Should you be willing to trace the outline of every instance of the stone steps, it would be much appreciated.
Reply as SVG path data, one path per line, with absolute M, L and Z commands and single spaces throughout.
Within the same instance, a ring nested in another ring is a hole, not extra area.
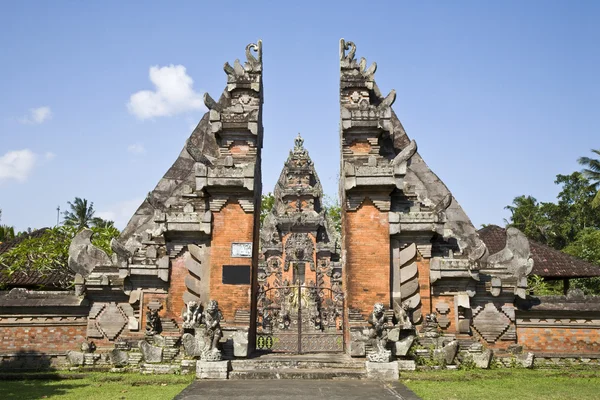
M 229 373 L 229 379 L 235 379 L 239 380 L 250 379 L 316 379 L 335 380 L 366 379 L 366 370 L 343 368 L 314 369 L 304 368 L 279 368 L 277 369 L 234 370 Z
M 285 358 L 281 357 L 248 359 L 231 361 L 231 370 L 229 373 L 229 379 L 346 379 L 365 379 L 367 375 L 364 361 L 357 361 L 349 358 L 337 356 L 324 356 L 322 355 L 313 357 L 309 356 L 304 356 Z
M 258 370 L 277 369 L 281 368 L 286 369 L 341 369 L 364 370 L 365 366 L 364 361 L 337 361 L 333 362 L 312 360 L 253 360 L 233 360 L 231 363 L 233 370 Z

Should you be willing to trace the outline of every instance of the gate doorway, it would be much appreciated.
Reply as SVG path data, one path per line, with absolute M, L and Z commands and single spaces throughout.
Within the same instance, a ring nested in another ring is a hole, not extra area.
M 314 283 L 304 284 L 299 279 L 294 286 L 284 281 L 283 285 L 274 287 L 262 286 L 259 290 L 258 299 L 258 315 L 256 341 L 256 349 L 261 352 L 286 353 L 304 354 L 303 353 L 344 352 L 343 323 L 344 297 L 342 293 L 329 288 L 317 287 Z

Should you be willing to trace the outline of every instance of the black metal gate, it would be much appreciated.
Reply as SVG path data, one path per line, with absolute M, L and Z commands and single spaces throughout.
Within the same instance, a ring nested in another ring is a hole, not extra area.
M 260 351 L 292 353 L 338 352 L 344 352 L 343 325 L 344 297 L 342 293 L 335 291 L 330 288 L 322 288 L 312 285 L 298 284 L 293 286 L 261 287 L 258 297 L 258 305 L 257 338 L 256 349 Z

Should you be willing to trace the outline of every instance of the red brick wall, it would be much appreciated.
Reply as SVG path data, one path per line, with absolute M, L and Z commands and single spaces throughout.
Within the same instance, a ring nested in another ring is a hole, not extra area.
M 422 258 L 419 254 L 417 261 L 418 275 L 419 287 L 419 291 L 421 299 L 422 308 L 421 309 L 423 320 L 427 314 L 432 313 L 431 297 L 430 282 L 430 260 Z
M 63 326 L 57 325 L 31 326 L 18 326 L 0 327 L 0 353 L 15 353 L 19 351 L 38 351 L 44 353 L 63 353 L 69 350 L 80 350 L 81 343 L 86 342 L 86 332 L 87 326 L 84 320 L 82 325 L 75 325 Z
M 222 265 L 252 265 L 252 258 L 231 258 L 231 242 L 253 242 L 253 228 L 254 214 L 246 213 L 237 202 L 228 202 L 220 211 L 213 214 L 213 236 L 211 244 L 210 277 L 210 289 L 211 299 L 216 299 L 226 321 L 233 321 L 236 309 L 250 310 L 250 285 L 228 285 L 222 284 Z
M 391 306 L 390 269 L 390 243 L 388 213 L 379 211 L 370 200 L 366 199 L 356 211 L 345 211 L 345 237 L 346 261 L 344 274 L 347 297 L 347 307 L 361 309 L 366 318 L 373 307 L 374 303 L 381 302 L 387 307 Z
M 535 353 L 574 354 L 572 353 L 583 354 L 600 353 L 600 329 L 550 327 L 546 328 L 542 327 L 522 327 L 517 326 L 517 332 L 518 344 L 523 346 L 525 351 L 531 351 Z
M 174 319 L 178 322 L 179 326 L 183 321 L 181 313 L 185 306 L 183 299 L 183 295 L 186 290 L 185 279 L 189 273 L 184 264 L 184 258 L 181 256 L 171 261 L 171 266 L 169 284 L 169 295 L 167 299 L 167 313 L 169 317 Z

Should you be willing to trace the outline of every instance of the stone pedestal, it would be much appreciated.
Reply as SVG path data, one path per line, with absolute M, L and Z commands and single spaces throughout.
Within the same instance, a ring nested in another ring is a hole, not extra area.
M 416 370 L 416 362 L 413 360 L 400 359 L 402 360 L 397 360 L 397 365 L 398 363 L 399 370 L 412 371 Z
M 203 361 L 199 360 L 196 364 L 196 375 L 198 379 L 228 379 L 228 372 L 230 369 L 230 361 Z
M 399 379 L 399 367 L 397 362 L 388 362 L 380 363 L 376 362 L 366 361 L 366 366 L 367 374 L 368 378 L 373 379 L 383 380 L 390 381 L 395 381 Z

